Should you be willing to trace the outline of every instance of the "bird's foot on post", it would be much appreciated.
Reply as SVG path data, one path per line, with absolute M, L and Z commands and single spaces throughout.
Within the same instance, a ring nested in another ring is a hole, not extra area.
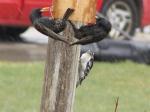
M 93 37 L 91 36 L 87 36 L 81 39 L 71 43 L 70 46 L 77 45 L 77 44 L 84 45 L 89 44 L 93 42 Z

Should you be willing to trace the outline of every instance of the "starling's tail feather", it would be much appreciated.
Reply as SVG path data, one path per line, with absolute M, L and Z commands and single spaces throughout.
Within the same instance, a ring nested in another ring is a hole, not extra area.
M 63 17 L 63 20 L 66 21 L 74 11 L 74 9 L 70 8 L 68 8 L 65 13 Z

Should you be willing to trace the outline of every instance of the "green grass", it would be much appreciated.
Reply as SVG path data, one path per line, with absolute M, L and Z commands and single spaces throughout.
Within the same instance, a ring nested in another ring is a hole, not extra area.
M 150 109 L 150 67 L 145 65 L 128 62 L 122 62 L 120 63 L 95 63 L 90 75 L 83 84 L 83 85 L 79 87 L 76 91 L 76 96 L 75 101 L 74 112 L 114 112 L 115 103 L 115 99 L 119 96 L 119 103 L 118 112 L 148 112 Z M 39 112 L 41 95 L 42 85 L 43 78 L 44 64 L 39 62 L 33 63 L 16 63 L 0 62 L 0 112 Z

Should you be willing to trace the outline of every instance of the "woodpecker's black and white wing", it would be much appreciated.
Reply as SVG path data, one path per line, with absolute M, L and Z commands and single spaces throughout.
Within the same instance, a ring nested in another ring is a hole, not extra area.
M 87 77 L 89 73 L 93 66 L 94 58 L 94 53 L 90 51 L 86 51 L 88 52 L 82 54 L 80 58 L 78 75 L 77 80 L 76 86 L 77 88 L 80 84 L 81 86 L 82 81 L 86 78 L 86 75 Z

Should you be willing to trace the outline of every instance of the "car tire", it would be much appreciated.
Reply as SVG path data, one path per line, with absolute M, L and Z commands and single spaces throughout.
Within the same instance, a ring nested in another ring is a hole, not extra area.
M 118 28 L 128 34 L 131 35 L 130 38 L 124 35 L 120 35 L 122 34 L 117 30 L 114 28 L 112 28 L 112 31 L 110 33 L 110 37 L 114 39 L 129 39 L 133 37 L 132 35 L 134 35 L 136 27 L 137 28 L 139 24 L 139 18 L 140 20 L 137 8 L 134 2 L 132 1 L 134 0 L 106 0 L 105 2 L 104 0 L 103 6 L 101 12 L 103 14 L 109 19 L 113 26 L 117 27 Z M 123 26 L 124 24 L 124 28 Z
M 20 36 L 20 34 L 24 32 L 27 28 L 28 27 L 7 27 L 1 26 L 0 29 L 0 36 L 1 34 L 0 39 L 2 41 L 17 42 L 22 42 L 23 40 Z

